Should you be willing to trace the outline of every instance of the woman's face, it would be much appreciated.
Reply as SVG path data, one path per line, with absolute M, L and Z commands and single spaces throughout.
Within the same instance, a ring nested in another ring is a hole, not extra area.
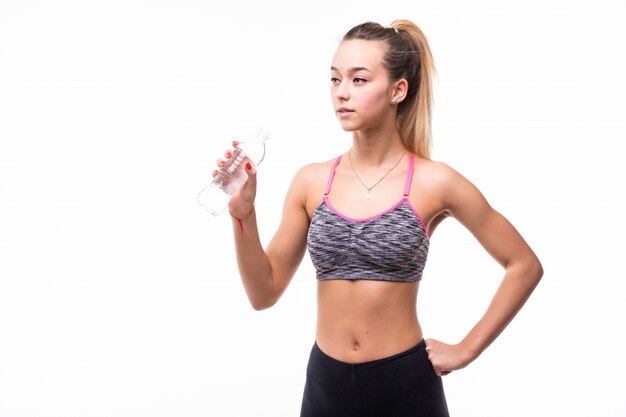
M 381 125 L 385 119 L 389 117 L 393 107 L 391 103 L 392 94 L 387 72 L 382 63 L 385 51 L 385 45 L 382 41 L 348 40 L 340 44 L 332 60 L 331 73 L 331 98 L 336 115 L 343 129 L 347 131 L 353 131 L 362 129 L 375 128 Z

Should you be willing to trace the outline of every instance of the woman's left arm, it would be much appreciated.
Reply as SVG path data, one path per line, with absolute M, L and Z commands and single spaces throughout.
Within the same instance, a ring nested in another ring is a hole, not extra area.
M 480 191 L 468 180 L 449 166 L 441 163 L 441 170 L 438 176 L 447 215 L 454 217 L 470 231 L 485 249 L 505 270 L 504 277 L 484 315 L 465 337 L 462 341 L 454 345 L 446 344 L 435 339 L 426 339 L 426 347 L 433 367 L 438 375 L 444 375 L 466 366 L 475 359 L 490 345 L 512 320 L 525 303 L 543 276 L 543 268 L 536 255 L 513 225 L 501 214 L 491 207 Z

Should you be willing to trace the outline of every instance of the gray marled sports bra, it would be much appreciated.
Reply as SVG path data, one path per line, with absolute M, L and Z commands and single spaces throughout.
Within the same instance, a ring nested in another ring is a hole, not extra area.
M 314 209 L 308 233 L 308 249 L 313 264 L 317 271 L 316 276 L 318 280 L 346 279 L 360 279 L 407 282 L 420 280 L 426 263 L 429 246 L 429 239 L 423 221 L 408 199 L 414 168 L 414 154 L 410 153 L 410 160 L 403 198 L 390 208 L 378 214 L 362 219 L 350 218 L 338 212 L 329 202 L 328 196 L 337 165 L 341 161 L 341 156 L 336 159 L 330 174 L 322 202 Z

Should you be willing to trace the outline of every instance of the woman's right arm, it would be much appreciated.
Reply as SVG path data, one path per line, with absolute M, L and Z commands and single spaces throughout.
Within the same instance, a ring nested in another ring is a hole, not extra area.
M 241 278 L 250 303 L 255 310 L 267 309 L 275 304 L 284 292 L 293 277 L 305 254 L 309 219 L 306 211 L 307 167 L 302 168 L 295 174 L 284 201 L 282 218 L 278 229 L 265 251 L 260 241 L 255 210 L 253 204 L 256 191 L 256 172 L 253 167 L 247 170 L 249 179 L 239 192 L 234 195 L 229 204 L 232 220 L 237 262 Z

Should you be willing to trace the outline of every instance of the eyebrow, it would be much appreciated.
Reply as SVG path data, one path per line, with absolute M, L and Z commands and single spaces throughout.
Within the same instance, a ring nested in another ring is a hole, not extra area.
M 357 72 L 362 70 L 372 73 L 370 72 L 372 71 L 365 67 L 353 67 L 348 70 L 348 72 Z M 336 67 L 332 66 L 330 68 L 331 71 L 335 71 L 340 72 Z

